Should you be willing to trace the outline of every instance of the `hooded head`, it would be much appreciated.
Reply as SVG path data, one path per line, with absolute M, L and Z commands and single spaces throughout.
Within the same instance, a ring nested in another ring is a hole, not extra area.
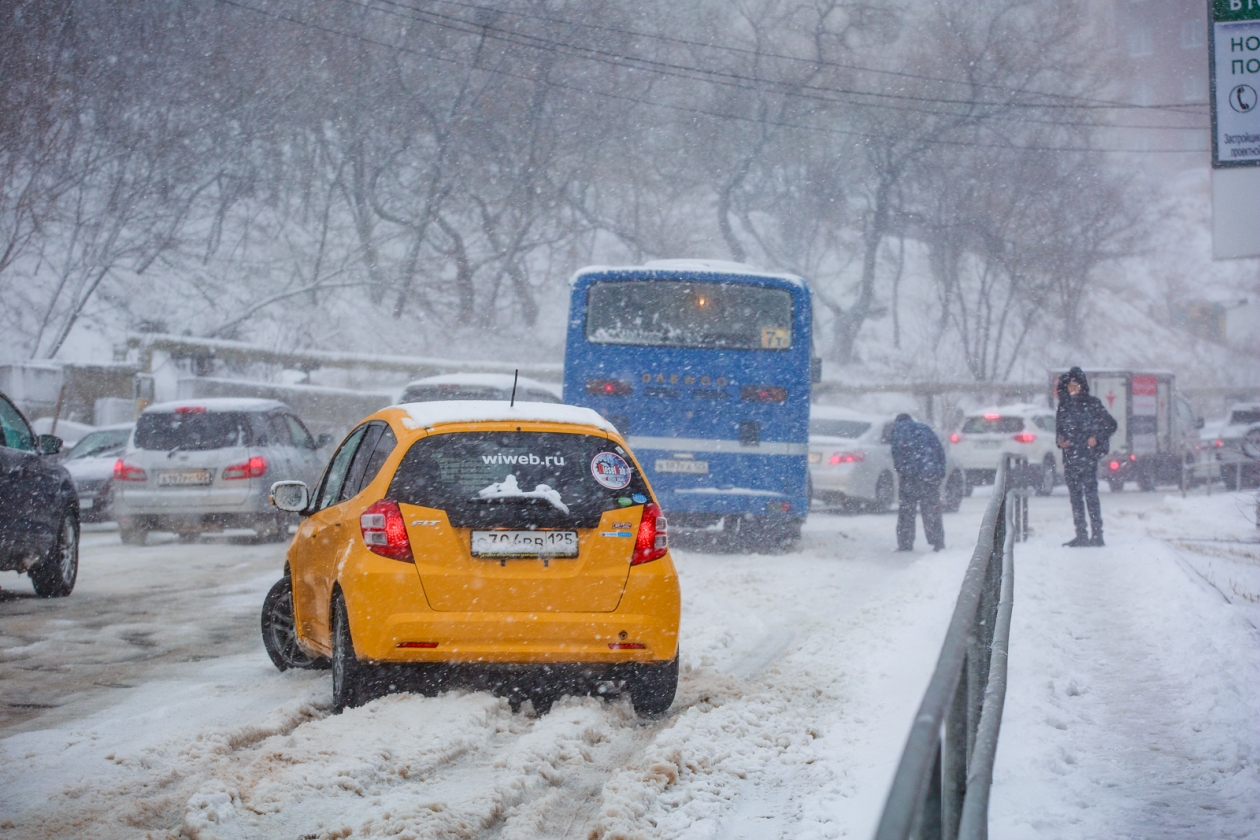
M 912 421 L 912 419 L 910 415 L 906 413 L 899 413 L 895 418 L 894 422 L 898 423 Z
M 1076 382 L 1080 387 L 1080 394 L 1085 395 L 1089 395 L 1089 389 L 1087 377 L 1083 370 L 1079 366 L 1074 366 L 1064 375 L 1060 379 L 1058 385 L 1058 395 L 1061 400 L 1067 398 L 1070 394 L 1068 387 L 1069 382 Z

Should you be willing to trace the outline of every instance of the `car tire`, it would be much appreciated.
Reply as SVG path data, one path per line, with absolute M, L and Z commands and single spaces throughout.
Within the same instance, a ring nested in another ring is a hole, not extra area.
M 665 663 L 637 663 L 632 666 L 632 673 L 627 682 L 627 688 L 635 712 L 641 717 L 657 717 L 665 713 L 672 704 L 676 694 L 679 671 L 679 658 L 677 654 L 675 658 Z
M 73 513 L 65 512 L 59 527 L 57 539 L 52 548 L 28 573 L 37 596 L 43 598 L 64 597 L 69 595 L 73 590 L 77 577 L 79 554 L 79 523 Z
M 878 478 L 875 491 L 875 498 L 870 504 L 870 510 L 875 513 L 886 513 L 891 509 L 895 494 L 895 483 L 891 472 L 884 472 Z
M 1124 487 L 1124 481 L 1117 479 L 1108 479 L 1109 490 L 1113 493 L 1118 493 L 1123 491 Z
M 332 612 L 332 650 L 331 665 L 333 689 L 332 708 L 334 715 L 346 709 L 360 706 L 372 699 L 371 667 L 360 661 L 355 653 L 343 594 L 339 591 L 333 595 Z
M 125 526 L 120 524 L 119 531 L 121 541 L 123 545 L 134 546 L 142 546 L 146 544 L 148 533 L 148 529 L 138 526 Z
M 1039 481 L 1035 490 L 1036 496 L 1050 496 L 1052 493 L 1056 484 L 1057 478 L 1054 460 L 1052 456 L 1047 456 L 1043 461 L 1040 471 Z
M 965 494 L 966 479 L 961 471 L 955 469 L 947 478 L 944 484 L 942 498 L 943 511 L 952 513 L 960 510 L 962 499 Z
M 292 601 L 292 581 L 287 575 L 272 586 L 264 601 L 261 617 L 261 630 L 265 650 L 276 668 L 282 672 L 289 669 L 327 669 L 330 664 L 328 658 L 310 656 L 298 645 Z

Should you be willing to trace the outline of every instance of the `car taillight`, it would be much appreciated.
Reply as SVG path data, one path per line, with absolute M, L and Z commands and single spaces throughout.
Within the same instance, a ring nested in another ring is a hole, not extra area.
M 413 557 L 409 540 L 402 514 L 396 502 L 382 499 L 371 506 L 361 514 L 360 521 L 362 534 L 365 545 L 373 553 L 396 560 L 411 561 Z
M 118 459 L 115 463 L 113 469 L 113 478 L 120 481 L 129 481 L 142 482 L 147 480 L 147 475 L 144 469 L 140 467 L 126 463 L 123 459 Z
M 612 379 L 594 379 L 586 381 L 586 393 L 595 396 L 630 396 L 633 392 L 633 387 L 630 382 Z
M 1118 471 L 1120 468 L 1120 464 L 1117 460 L 1112 460 L 1109 465 L 1109 468 L 1114 471 Z
M 197 414 L 206 413 L 206 408 L 203 406 L 180 406 L 175 409 L 175 413 L 180 414 L 188 414 L 193 413 Z
M 984 414 L 983 419 L 990 422 L 999 420 L 1002 416 L 999 414 Z
M 853 452 L 841 452 L 833 453 L 830 459 L 831 465 L 836 465 L 850 463 L 856 463 L 864 461 L 865 453 L 860 451 Z
M 225 480 L 253 478 L 265 476 L 267 468 L 266 460 L 260 456 L 253 456 L 248 461 L 224 467 L 220 477 Z
M 1215 442 L 1215 448 L 1219 448 L 1223 447 L 1223 440 L 1219 439 L 1218 438 Z
M 631 565 L 638 565 L 659 559 L 665 555 L 668 549 L 667 520 L 656 503 L 649 503 L 644 506 L 642 517 L 637 536 Z
M 950 435 L 949 439 L 951 443 L 955 444 L 959 443 L 963 440 L 963 436 L 959 433 L 955 432 Z
M 740 387 L 741 400 L 753 402 L 784 403 L 787 398 L 787 389 L 776 386 L 766 386 L 751 385 Z
M 1031 443 L 1035 441 L 1036 435 L 1033 433 L 1026 432 L 1013 435 L 1013 440 L 1020 443 Z

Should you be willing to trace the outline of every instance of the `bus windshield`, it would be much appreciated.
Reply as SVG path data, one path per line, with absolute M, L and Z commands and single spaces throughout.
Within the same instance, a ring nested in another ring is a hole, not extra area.
M 601 281 L 590 286 L 587 303 L 586 336 L 590 343 L 712 349 L 784 350 L 792 347 L 792 293 L 784 289 L 742 284 L 726 284 L 678 281 Z

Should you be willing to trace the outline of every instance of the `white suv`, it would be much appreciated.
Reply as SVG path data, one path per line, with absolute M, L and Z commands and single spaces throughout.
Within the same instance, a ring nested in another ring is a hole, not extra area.
M 969 495 L 973 487 L 994 482 L 999 461 L 1005 453 L 1026 457 L 1030 466 L 1041 466 L 1041 479 L 1036 489 L 1037 495 L 1050 495 L 1062 472 L 1062 455 L 1056 444 L 1055 415 L 1050 409 L 1028 403 L 988 408 L 967 415 L 958 430 L 949 436 L 950 453 L 966 472 L 966 491 Z
M 124 544 L 143 544 L 149 531 L 173 531 L 184 541 L 193 541 L 204 531 L 228 528 L 254 528 L 262 540 L 287 540 L 289 519 L 269 504 L 269 489 L 274 481 L 299 480 L 313 486 L 324 464 L 320 449 L 332 441 L 326 434 L 315 440 L 289 406 L 273 400 L 216 398 L 150 405 L 139 417 L 126 448 L 113 467 L 114 509 Z

